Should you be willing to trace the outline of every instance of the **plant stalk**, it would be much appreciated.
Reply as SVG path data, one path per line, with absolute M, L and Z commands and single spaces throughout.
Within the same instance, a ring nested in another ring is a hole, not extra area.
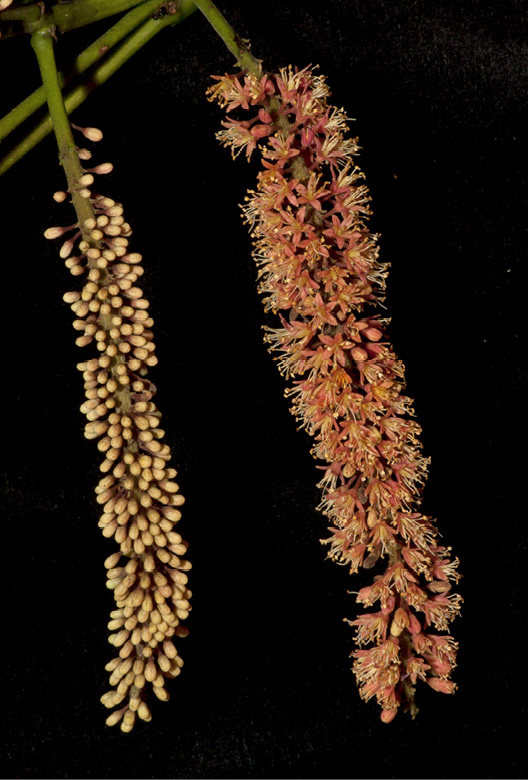
M 157 20 L 149 19 L 141 25 L 110 55 L 90 74 L 90 83 L 79 85 L 69 92 L 64 101 L 66 113 L 70 114 L 85 101 L 95 87 L 103 84 L 141 48 L 153 38 L 159 32 L 166 27 L 178 24 L 194 12 L 195 8 L 193 0 L 180 0 L 179 8 L 176 14 L 167 15 Z M 32 149 L 53 130 L 52 121 L 49 114 L 0 161 L 0 176 L 8 170 Z
M 95 220 L 96 215 L 90 198 L 81 196 L 82 188 L 78 181 L 84 173 L 79 157 L 61 90 L 54 55 L 53 30 L 35 32 L 31 38 L 32 46 L 36 54 L 59 152 L 59 160 L 64 169 L 73 206 L 74 206 L 82 238 L 89 247 L 101 248 L 98 241 L 91 236 L 91 228 L 87 227 L 87 220 Z M 124 354 L 113 356 L 110 366 L 110 372 L 121 388 L 116 393 L 116 409 L 124 413 L 130 409 L 132 403 L 129 388 L 121 385 L 117 369 L 119 365 L 125 362 Z M 112 327 L 112 314 L 101 314 L 98 319 L 101 329 L 108 333 Z M 108 271 L 102 268 L 99 279 L 108 281 Z M 96 261 L 88 257 L 88 268 L 97 268 Z
M 64 103 L 55 62 L 53 46 L 53 31 L 40 31 L 32 35 L 31 43 L 37 58 L 48 105 L 50 116 L 57 142 L 60 162 L 64 169 L 73 204 L 77 214 L 80 226 L 84 225 L 85 220 L 94 217 L 94 213 L 90 200 L 81 196 L 79 192 L 82 188 L 77 184 L 84 172 L 77 153 L 77 147 Z
M 57 33 L 64 33 L 130 9 L 140 4 L 143 0 L 71 0 L 67 2 L 54 4 L 48 12 L 43 12 L 43 3 L 36 3 L 20 8 L 10 8 L 0 14 L 0 22 L 19 22 L 6 32 L 2 37 L 9 37 L 18 33 L 28 33 L 32 35 L 36 32 L 50 30 L 54 28 Z M 161 5 L 161 0 L 157 5 Z
M 59 72 L 59 83 L 63 89 L 71 80 L 81 74 L 104 57 L 108 51 L 118 44 L 159 7 L 160 0 L 147 0 L 131 10 L 105 33 L 83 51 L 75 60 L 71 68 L 66 74 Z M 43 105 L 47 102 L 43 86 L 36 90 L 4 117 L 0 121 L 0 142 L 4 138 Z
M 257 78 L 262 74 L 260 63 L 251 53 L 248 47 L 228 22 L 211 0 L 194 0 L 196 6 L 203 14 L 224 42 L 227 47 L 236 58 L 239 65 Z

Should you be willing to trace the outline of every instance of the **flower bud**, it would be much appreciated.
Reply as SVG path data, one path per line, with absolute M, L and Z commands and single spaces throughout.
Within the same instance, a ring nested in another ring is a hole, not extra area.
M 109 163 L 104 163 L 97 166 L 88 170 L 92 173 L 103 175 L 110 173 L 113 169 L 113 164 L 108 162 Z
M 366 351 L 358 347 L 351 349 L 351 355 L 356 362 L 362 362 L 368 359 L 368 355 Z
M 430 687 L 434 689 L 435 691 L 442 692 L 447 694 L 455 692 L 457 687 L 453 681 L 441 678 L 433 677 L 426 680 Z
M 72 124 L 72 127 L 80 132 L 89 140 L 93 142 L 97 142 L 101 140 L 103 136 L 102 130 L 94 127 L 82 127 Z
M 402 608 L 398 608 L 395 613 L 392 623 L 391 622 L 390 632 L 392 636 L 398 637 L 409 624 L 409 616 L 407 611 Z
M 362 335 L 366 337 L 369 341 L 376 341 L 380 340 L 383 334 L 378 328 L 370 327 L 363 331 Z
M 60 227 L 49 227 L 44 233 L 44 237 L 51 240 L 55 239 L 61 236 L 66 232 L 67 232 L 68 228 Z
M 397 708 L 393 708 L 389 709 L 384 709 L 381 714 L 380 718 L 383 723 L 387 724 L 393 721 L 396 716 L 397 712 Z

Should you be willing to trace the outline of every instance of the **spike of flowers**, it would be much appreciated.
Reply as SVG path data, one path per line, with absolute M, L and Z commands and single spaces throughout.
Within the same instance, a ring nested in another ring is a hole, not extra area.
M 120 548 L 105 561 L 108 588 L 112 590 L 117 607 L 111 614 L 109 641 L 118 652 L 105 668 L 111 673 L 109 684 L 115 688 L 101 697 L 105 707 L 120 707 L 107 718 L 108 726 L 120 722 L 124 733 L 132 730 L 136 717 L 149 721 L 152 715 L 145 699 L 148 686 L 161 701 L 169 699 L 164 680 L 178 676 L 183 663 L 172 640 L 189 632 L 180 624 L 190 611 L 186 572 L 191 566 L 183 557 L 188 547 L 174 528 L 181 515 L 179 507 L 184 501 L 174 480 L 177 472 L 168 465 L 171 454 L 159 424 L 161 415 L 152 399 L 157 389 L 147 377 L 148 368 L 157 364 L 147 300 L 136 283 L 143 273 L 142 256 L 127 249 L 131 229 L 124 219 L 122 206 L 111 199 L 91 192 L 94 175 L 108 173 L 113 167 L 107 163 L 81 173 L 70 192 L 75 204 L 80 194 L 91 216 L 67 228 L 49 228 L 44 235 L 51 239 L 74 233 L 62 244 L 60 255 L 73 275 L 87 278 L 82 291 L 72 291 L 63 295 L 76 317 L 73 326 L 78 331 L 77 346 L 95 345 L 99 354 L 77 365 L 83 374 L 86 399 L 80 409 L 86 416 L 85 437 L 98 440 L 98 448 L 105 456 L 100 468 L 104 475 L 96 488 L 97 501 L 104 509 L 98 524 L 106 538 L 113 537 Z M 86 128 L 81 131 L 93 141 L 103 137 L 99 130 Z M 65 200 L 66 192 L 53 195 L 59 203 Z
M 400 706 L 416 715 L 415 684 L 419 678 L 439 692 L 453 692 L 456 686 L 449 678 L 455 663 L 457 646 L 452 637 L 431 632 L 433 628 L 445 632 L 460 609 L 461 597 L 450 592 L 450 580 L 458 581 L 457 560 L 450 559 L 450 549 L 440 545 L 434 521 L 419 511 L 428 462 L 421 454 L 420 427 L 412 419 L 412 400 L 404 394 L 404 367 L 394 354 L 386 335 L 388 321 L 375 312 L 383 297 L 388 267 L 378 261 L 377 237 L 367 229 L 369 194 L 353 158 L 359 149 L 355 140 L 346 137 L 348 121 L 343 111 L 328 104 L 329 91 L 323 78 L 310 68 L 298 71 L 290 67 L 275 74 L 218 76 L 208 95 L 228 110 L 219 139 L 235 156 L 244 150 L 248 158 L 259 145 L 263 158 L 256 192 L 251 190 L 242 211 L 251 227 L 265 309 L 279 315 L 280 327 L 266 328 L 266 340 L 277 357 L 280 372 L 290 381 L 286 395 L 292 398 L 292 412 L 314 440 L 312 453 L 324 473 L 319 484 L 324 493 L 319 508 L 330 520 L 329 557 L 352 571 L 379 566 L 373 584 L 360 590 L 357 601 L 369 609 L 379 602 L 379 609 L 348 622 L 355 627 L 358 646 L 373 645 L 353 652 L 353 667 L 363 700 L 375 697 L 382 709 L 381 720 L 390 723 Z M 231 115 L 235 109 L 241 113 L 237 120 Z

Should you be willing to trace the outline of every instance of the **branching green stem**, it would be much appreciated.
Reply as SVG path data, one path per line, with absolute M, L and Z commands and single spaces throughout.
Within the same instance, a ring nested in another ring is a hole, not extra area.
M 228 22 L 211 0 L 194 0 L 195 4 L 204 15 L 231 52 L 235 57 L 240 66 L 256 77 L 261 76 L 261 68 L 260 63 L 251 53 L 248 47 Z
M 81 105 L 95 87 L 105 82 L 135 53 L 165 27 L 179 23 L 199 8 L 236 58 L 241 67 L 258 77 L 261 73 L 261 64 L 251 53 L 248 47 L 210 0 L 180 0 L 175 13 L 168 14 L 156 20 L 147 18 L 161 5 L 161 0 L 103 0 L 70 0 L 70 2 L 54 6 L 51 12 L 36 20 L 36 12 L 40 13 L 40 6 L 34 4 L 4 12 L 1 18 L 5 18 L 7 14 L 27 14 L 26 31 L 33 31 L 33 35 L 59 27 L 64 32 L 66 23 L 73 25 L 69 29 L 129 8 L 134 8 L 107 32 L 79 55 L 74 64 L 71 74 L 58 74 L 58 83 L 61 88 L 75 76 L 85 72 L 104 57 L 103 61 L 92 72 L 89 84 L 82 84 L 71 90 L 64 100 L 65 110 L 69 114 Z M 0 176 L 4 173 L 52 131 L 52 120 L 47 114 L 0 162 Z M 45 102 L 44 87 L 34 92 L 0 121 L 0 141 L 24 121 Z M 106 54 L 119 43 L 129 36 L 111 55 Z M 50 15 L 56 11 L 62 16 L 53 18 L 50 25 Z M 69 10 L 64 17 L 64 9 Z
M 110 55 L 105 58 L 90 75 L 90 84 L 82 84 L 71 90 L 64 100 L 66 113 L 69 114 L 82 104 L 95 87 L 104 83 L 143 46 L 165 27 L 178 24 L 194 12 L 195 6 L 193 0 L 181 0 L 178 13 L 167 15 L 157 20 L 149 19 L 141 25 Z M 53 129 L 51 117 L 48 115 L 11 150 L 0 163 L 0 175 L 4 173 L 49 134 Z
M 130 11 L 77 57 L 69 71 L 64 74 L 59 72 L 59 82 L 62 88 L 68 84 L 72 79 L 81 74 L 94 65 L 105 56 L 107 52 L 119 43 L 139 25 L 147 19 L 160 5 L 160 0 L 147 0 Z M 46 101 L 44 88 L 40 87 L 0 120 L 0 142 L 4 138 L 43 105 Z M 26 9 L 16 9 L 21 11 Z

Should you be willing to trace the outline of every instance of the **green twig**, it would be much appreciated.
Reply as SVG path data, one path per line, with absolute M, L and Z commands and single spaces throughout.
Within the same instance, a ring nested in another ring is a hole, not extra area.
M 63 99 L 54 56 L 52 31 L 39 31 L 32 36 L 31 43 L 37 57 L 54 132 L 56 137 L 60 161 L 64 169 L 72 199 L 80 224 L 84 225 L 84 220 L 94 217 L 93 208 L 89 199 L 83 197 L 80 193 L 79 179 L 83 176 L 84 172 L 78 156 L 77 148 Z
M 40 31 L 32 35 L 31 42 L 37 57 L 47 101 L 59 152 L 59 159 L 66 175 L 69 191 L 76 214 L 82 242 L 87 243 L 87 266 L 91 269 L 98 268 L 96 259 L 90 257 L 88 253 L 91 248 L 101 249 L 102 245 L 92 231 L 96 216 L 91 197 L 87 197 L 81 179 L 85 172 L 81 164 L 60 86 L 53 49 L 53 30 Z M 132 402 L 129 388 L 119 382 L 120 389 L 116 391 L 117 409 L 124 413 L 129 410 Z M 125 354 L 117 354 L 111 359 L 110 370 L 113 378 L 119 380 L 119 366 L 125 363 Z M 107 335 L 112 327 L 112 312 L 98 315 L 98 325 Z M 99 273 L 99 279 L 104 284 L 110 281 L 108 271 L 103 268 Z
M 59 73 L 59 83 L 63 89 L 73 78 L 83 73 L 106 55 L 108 51 L 118 44 L 138 26 L 148 18 L 160 5 L 160 0 L 147 0 L 131 10 L 76 58 L 71 69 L 67 74 Z M 40 87 L 0 120 L 0 141 L 3 139 L 44 104 L 46 100 L 44 88 Z
M 3 22 L 19 21 L 24 22 L 37 22 L 43 15 L 42 8 L 35 3 L 21 7 L 10 8 L 0 13 L 0 21 Z
M 3 33 L 3 37 L 8 37 L 17 33 L 27 33 L 32 34 L 40 30 L 45 31 L 54 28 L 56 32 L 63 33 L 122 12 L 139 5 L 142 0 L 69 0 L 69 2 L 54 4 L 47 13 L 42 13 L 42 5 L 37 3 L 21 8 L 9 8 L 0 15 L 0 22 L 19 22 L 18 26 L 8 29 L 7 33 Z
M 127 39 L 90 74 L 90 83 L 80 85 L 69 92 L 64 101 L 67 114 L 69 114 L 84 102 L 95 87 L 104 83 L 143 46 L 165 27 L 177 24 L 187 18 L 196 9 L 192 0 L 181 0 L 179 8 L 177 13 L 164 16 L 158 20 L 150 19 L 137 28 Z M 48 135 L 53 129 L 49 114 L 18 144 L 10 151 L 0 163 L 0 175 L 4 173 Z
M 241 67 L 245 69 L 254 76 L 259 77 L 262 73 L 260 62 L 252 55 L 247 45 L 240 37 L 217 8 L 211 0 L 194 0 L 195 4 L 204 15 L 232 53 L 236 58 Z

